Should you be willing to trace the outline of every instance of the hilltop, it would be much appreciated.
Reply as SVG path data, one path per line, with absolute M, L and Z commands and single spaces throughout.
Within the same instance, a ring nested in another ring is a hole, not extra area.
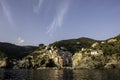
M 82 47 L 88 48 L 92 46 L 91 45 L 95 42 L 99 42 L 100 41 L 96 40 L 84 37 L 80 37 L 82 38 L 75 39 L 71 39 L 58 41 L 51 44 L 48 46 L 55 46 L 59 48 L 64 47 L 65 48 L 72 53 L 76 53 L 74 52 L 81 50 Z

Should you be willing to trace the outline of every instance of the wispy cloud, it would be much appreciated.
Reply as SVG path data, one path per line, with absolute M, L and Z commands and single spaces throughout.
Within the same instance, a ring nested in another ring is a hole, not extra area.
M 50 34 L 48 35 L 53 36 L 53 34 L 59 26 L 60 28 L 63 23 L 64 17 L 67 12 L 69 7 L 69 2 L 71 1 L 67 0 L 64 0 L 59 7 L 57 13 L 52 22 L 50 25 L 49 27 L 48 25 L 47 34 Z
M 15 25 L 13 20 L 11 14 L 9 7 L 6 1 L 7 0 L 0 0 L 0 3 L 2 7 L 4 13 L 10 25 L 13 26 Z
M 23 40 L 20 36 L 17 40 L 17 43 L 20 44 L 24 43 L 25 42 L 24 39 Z
M 33 7 L 33 11 L 38 14 L 40 10 L 41 6 L 43 2 L 43 0 L 38 0 L 38 4 L 34 6 Z

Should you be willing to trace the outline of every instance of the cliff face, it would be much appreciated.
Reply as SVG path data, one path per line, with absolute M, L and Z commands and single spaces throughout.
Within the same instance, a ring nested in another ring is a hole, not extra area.
M 91 69 L 100 68 L 120 68 L 120 35 L 117 36 L 103 41 L 99 41 L 87 38 L 72 39 L 68 40 L 64 40 L 53 43 L 48 46 L 43 45 L 45 44 L 40 44 L 39 47 L 18 46 L 10 44 L 6 44 L 2 43 L 0 45 L 0 67 L 13 68 L 31 68 L 50 67 L 64 67 L 83 68 L 87 68 Z
M 66 66 L 64 67 L 68 66 L 72 66 L 72 53 L 71 53 L 68 51 L 63 51 L 63 50 L 56 47 L 50 46 L 52 47 L 41 46 L 43 47 L 39 47 L 39 49 L 38 49 L 29 55 L 27 56 L 22 60 L 18 66 L 21 67 L 25 68 L 23 67 L 30 67 L 28 66 L 31 62 L 32 64 L 32 68 L 47 67 L 62 67 Z M 28 59 L 31 58 L 31 60 Z
M 120 68 L 120 56 L 113 54 L 114 55 L 105 56 L 102 54 L 98 53 L 98 55 L 89 53 L 85 53 L 79 52 L 77 54 L 76 52 L 73 56 L 73 60 L 72 58 L 73 63 L 73 67 L 76 68 L 85 68 L 92 69 L 107 68 Z
M 119 51 L 120 47 L 120 43 L 119 45 L 120 41 L 120 37 L 119 39 L 120 36 L 116 36 L 118 37 L 111 38 L 107 40 L 99 42 L 96 42 L 91 45 L 91 47 L 87 48 L 83 48 L 78 52 L 74 54 L 72 59 L 73 63 L 73 67 L 76 68 L 87 68 L 91 69 L 98 68 L 120 68 L 120 49 Z

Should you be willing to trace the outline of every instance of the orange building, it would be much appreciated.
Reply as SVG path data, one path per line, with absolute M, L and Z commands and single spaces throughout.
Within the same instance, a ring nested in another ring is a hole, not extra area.
M 58 64 L 61 66 L 59 67 L 63 67 L 63 60 L 60 56 L 58 59 Z

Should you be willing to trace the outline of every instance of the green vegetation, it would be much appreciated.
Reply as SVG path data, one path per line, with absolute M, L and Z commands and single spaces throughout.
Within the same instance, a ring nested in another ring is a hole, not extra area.
M 114 37 L 114 39 L 118 40 L 114 42 L 109 42 L 111 43 L 107 42 L 108 41 L 111 39 L 106 40 L 106 42 L 104 44 L 101 44 L 99 45 L 101 49 L 104 53 L 104 55 L 114 55 L 112 54 L 120 55 L 120 36 L 116 36 L 118 37 Z
M 55 42 L 49 45 L 51 46 L 55 46 L 59 48 L 63 47 L 67 49 L 69 51 L 74 54 L 76 52 L 80 51 L 82 47 L 83 48 L 90 48 L 94 49 L 90 46 L 94 43 L 97 42 L 100 44 L 98 45 L 94 48 L 95 50 L 98 49 L 102 50 L 105 56 L 106 55 L 110 55 L 115 54 L 120 55 L 120 35 L 117 36 L 103 41 L 94 40 L 89 38 L 82 37 L 84 38 L 75 39 L 63 40 Z M 112 40 L 113 38 L 113 42 Z
M 92 44 L 98 40 L 94 40 L 89 38 L 81 37 L 83 38 L 76 39 L 72 39 L 59 41 L 55 42 L 49 45 L 51 46 L 55 46 L 59 48 L 64 47 L 65 48 L 72 53 L 74 53 L 81 50 L 81 48 L 84 48 L 82 47 L 87 48 L 91 47 Z

